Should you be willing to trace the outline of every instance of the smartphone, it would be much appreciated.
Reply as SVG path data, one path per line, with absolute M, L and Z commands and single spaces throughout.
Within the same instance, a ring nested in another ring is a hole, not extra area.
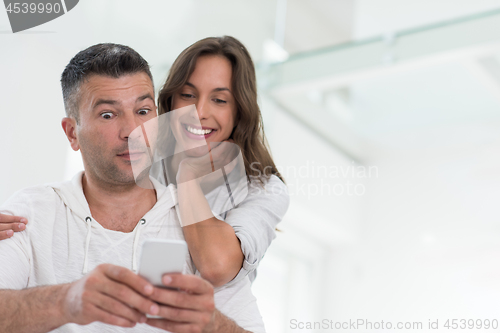
M 162 284 L 162 276 L 167 273 L 182 273 L 185 264 L 188 251 L 187 243 L 182 240 L 152 239 L 147 239 L 143 244 L 139 264 L 138 274 L 146 279 L 152 284 L 159 287 L 167 287 Z

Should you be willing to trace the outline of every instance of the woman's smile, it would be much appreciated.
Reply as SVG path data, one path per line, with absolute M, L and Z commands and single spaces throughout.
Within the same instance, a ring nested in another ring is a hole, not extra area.
M 216 132 L 216 130 L 211 128 L 203 127 L 201 128 L 198 126 L 190 124 L 182 124 L 183 131 L 186 136 L 191 139 L 199 140 L 206 139 Z

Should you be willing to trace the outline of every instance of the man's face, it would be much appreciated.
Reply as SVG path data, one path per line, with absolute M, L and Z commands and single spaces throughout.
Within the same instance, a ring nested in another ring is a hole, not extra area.
M 132 130 L 156 116 L 156 109 L 153 86 L 148 75 L 144 73 L 137 73 L 116 78 L 94 75 L 81 85 L 80 92 L 79 114 L 80 120 L 76 128 L 76 140 L 72 143 L 72 147 L 81 150 L 83 160 L 87 176 L 91 176 L 97 181 L 111 185 L 117 185 L 134 184 L 134 179 L 131 164 L 147 158 L 145 152 L 129 151 L 128 138 Z

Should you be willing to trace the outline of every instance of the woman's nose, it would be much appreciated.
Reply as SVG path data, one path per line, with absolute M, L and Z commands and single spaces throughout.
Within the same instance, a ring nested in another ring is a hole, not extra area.
M 203 100 L 199 100 L 196 106 L 197 113 L 200 120 L 208 118 L 209 111 L 209 107 L 207 101 Z

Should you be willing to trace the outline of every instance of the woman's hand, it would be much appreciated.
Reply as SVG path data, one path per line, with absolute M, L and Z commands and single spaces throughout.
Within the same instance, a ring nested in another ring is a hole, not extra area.
M 27 219 L 19 216 L 15 216 L 4 214 L 0 214 L 0 240 L 4 240 L 13 236 L 14 232 L 24 231 L 26 227 Z
M 215 173 L 213 172 L 226 166 L 226 172 L 229 173 L 236 164 L 237 162 L 236 158 L 239 152 L 238 146 L 231 139 L 218 143 L 208 143 L 210 149 L 208 154 L 198 157 L 190 157 L 183 159 L 179 165 L 179 169 L 176 177 L 178 184 L 196 179 L 198 179 L 202 182 L 209 182 L 217 180 L 212 178 L 215 176 L 220 177 L 220 173 Z

